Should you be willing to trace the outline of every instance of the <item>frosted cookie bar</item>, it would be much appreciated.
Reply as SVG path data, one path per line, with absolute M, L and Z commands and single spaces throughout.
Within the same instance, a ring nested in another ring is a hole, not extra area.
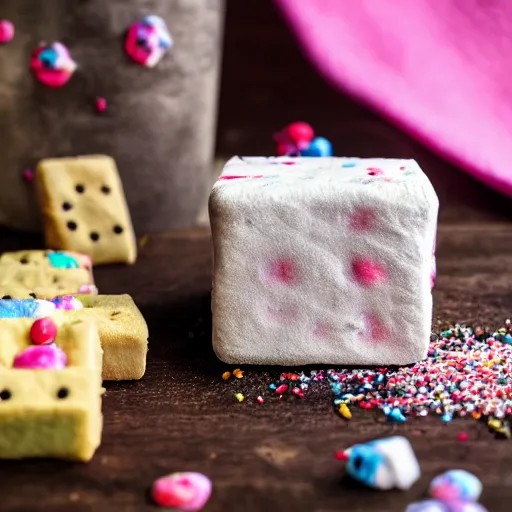
M 80 293 L 97 293 L 92 272 L 92 263 L 89 256 L 72 252 L 33 250 L 3 253 L 0 257 L 0 298 L 52 298 L 58 295 L 64 295 Z
M 131 220 L 120 179 L 114 160 L 107 156 L 84 156 L 73 158 L 59 158 L 42 160 L 38 165 L 36 171 L 36 187 L 44 223 L 46 243 L 49 248 L 75 251 L 90 255 L 94 264 L 121 263 L 133 263 L 136 259 L 136 244 Z
M 102 354 L 97 330 L 93 322 L 77 319 L 68 319 L 62 314 L 35 320 L 31 318 L 0 319 L 0 330 L 2 337 L 0 348 L 0 458 L 14 459 L 30 457 L 47 457 L 83 461 L 89 461 L 100 443 L 102 426 L 101 401 L 102 388 L 101 383 Z M 38 322 L 52 322 L 55 329 L 54 343 L 41 344 L 41 333 L 47 334 L 48 330 L 38 330 Z
M 415 362 L 426 357 L 430 334 L 432 309 L 431 285 L 435 274 L 434 254 L 438 206 L 438 200 L 431 183 L 414 160 L 338 158 L 235 158 L 227 163 L 210 196 L 210 216 L 214 249 L 213 310 L 213 346 L 219 358 L 228 363 L 292 365 L 301 364 L 395 365 Z
M 100 295 L 96 296 L 78 295 L 76 298 L 83 303 L 84 309 L 68 313 L 73 317 L 82 319 L 93 320 L 97 326 L 103 350 L 103 380 L 138 380 L 144 375 L 146 366 L 146 359 L 148 348 L 148 330 L 147 325 L 141 313 L 129 295 Z

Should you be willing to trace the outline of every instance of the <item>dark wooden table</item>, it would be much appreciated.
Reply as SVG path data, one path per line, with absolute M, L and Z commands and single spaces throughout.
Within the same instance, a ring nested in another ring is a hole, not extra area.
M 105 267 L 96 269 L 98 285 L 103 293 L 131 293 L 149 323 L 150 349 L 146 376 L 140 382 L 108 383 L 103 407 L 105 424 L 102 444 L 92 462 L 86 465 L 54 461 L 0 461 L 0 511 L 138 511 L 154 509 L 146 493 L 154 479 L 169 472 L 191 470 L 203 472 L 213 479 L 214 491 L 206 511 L 304 511 L 333 512 L 339 510 L 393 512 L 403 511 L 407 503 L 423 496 L 432 477 L 448 468 L 463 468 L 476 473 L 484 482 L 483 502 L 491 512 L 509 512 L 512 495 L 512 442 L 493 439 L 484 425 L 471 419 L 454 421 L 445 427 L 437 416 L 408 421 L 405 425 L 391 426 L 374 412 L 356 413 L 348 424 L 336 416 L 331 409 L 331 397 L 327 384 L 313 386 L 304 399 L 268 400 L 260 405 L 254 401 L 281 369 L 247 366 L 242 380 L 224 382 L 220 375 L 229 368 L 217 360 L 211 348 L 210 283 L 211 256 L 209 234 L 204 230 L 151 237 L 133 267 Z M 494 325 L 501 323 L 512 310 L 511 284 L 508 277 L 512 271 L 512 242 L 509 225 L 495 223 L 441 224 L 438 241 L 439 276 L 435 293 L 435 326 L 456 320 Z M 333 459 L 333 453 L 346 446 L 393 433 L 405 434 L 414 446 L 423 471 L 421 480 L 408 493 L 394 492 L 380 493 L 358 486 L 343 477 L 343 464 Z M 0 249 L 27 248 L 37 245 L 38 239 L 0 231 Z M 466 446 L 456 440 L 461 430 L 470 434 Z M 240 404 L 234 399 L 234 392 L 242 392 L 247 399 Z

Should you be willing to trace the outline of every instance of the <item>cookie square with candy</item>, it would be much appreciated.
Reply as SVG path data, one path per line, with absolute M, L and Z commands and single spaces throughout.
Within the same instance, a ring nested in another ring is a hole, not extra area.
M 6 252 L 0 256 L 0 298 L 26 299 L 31 298 L 52 298 L 59 295 L 69 295 L 79 293 L 98 293 L 94 283 L 91 258 L 85 255 L 73 252 L 34 250 Z
M 93 264 L 124 263 L 133 263 L 136 259 L 136 242 L 131 220 L 122 185 L 114 160 L 107 156 L 96 155 L 71 158 L 56 158 L 43 160 L 37 165 L 35 181 L 37 193 L 42 213 L 47 248 L 74 251 L 89 255 L 92 259 Z
M 213 315 L 213 346 L 219 358 L 228 363 L 291 365 L 304 364 L 395 365 L 412 363 L 426 357 L 430 336 L 432 309 L 431 288 L 435 274 L 435 244 L 438 208 L 438 199 L 431 183 L 414 160 L 313 157 L 235 158 L 228 162 L 211 192 L 209 205 L 214 254 L 212 307 Z
M 136 380 L 141 379 L 145 372 L 148 347 L 148 328 L 143 316 L 131 297 L 127 295 L 79 295 L 75 297 L 83 304 L 83 309 L 76 310 L 69 313 L 72 317 L 93 321 L 97 327 L 103 351 L 103 380 Z
M 90 321 L 66 318 L 62 313 L 37 319 L 31 318 L 0 318 L 0 329 L 2 336 L 0 347 L 0 458 L 11 459 L 41 457 L 58 458 L 85 462 L 91 459 L 101 440 L 102 423 L 101 396 L 103 392 L 101 376 L 102 352 L 96 326 Z

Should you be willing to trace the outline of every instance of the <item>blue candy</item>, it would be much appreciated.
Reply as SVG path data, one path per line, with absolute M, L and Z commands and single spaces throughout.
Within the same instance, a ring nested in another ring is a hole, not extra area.
M 349 163 L 344 163 L 342 164 L 342 168 L 351 168 L 356 167 L 356 163 L 354 162 L 347 162 Z
M 49 301 L 26 299 L 28 300 L 2 299 L 0 302 L 0 318 L 38 318 L 52 314 L 55 310 L 55 305 Z
M 325 157 L 332 156 L 332 146 L 330 142 L 326 139 L 322 137 L 317 137 L 312 141 L 307 149 L 300 151 L 300 156 L 309 157 Z
M 73 257 L 65 253 L 61 252 L 49 252 L 48 255 L 51 267 L 58 268 L 70 269 L 79 267 L 77 260 Z
M 58 57 L 58 55 L 56 51 L 52 48 L 48 48 L 40 52 L 39 57 L 44 66 L 48 68 L 53 69 L 55 68 Z

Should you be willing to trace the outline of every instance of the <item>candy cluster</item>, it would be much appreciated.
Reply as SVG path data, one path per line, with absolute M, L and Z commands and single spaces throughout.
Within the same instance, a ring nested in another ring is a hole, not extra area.
M 304 156 L 311 157 L 332 156 L 332 145 L 328 140 L 322 137 L 315 137 L 313 128 L 308 123 L 302 122 L 296 122 L 290 124 L 274 135 L 274 139 L 277 144 L 276 152 L 277 156 Z
M 67 365 L 67 357 L 63 350 L 58 347 L 54 342 L 57 335 L 57 327 L 54 321 L 49 317 L 44 317 L 36 320 L 33 324 L 30 331 L 30 339 L 33 344 L 16 356 L 13 363 L 13 368 L 22 369 L 44 369 L 57 370 L 64 369 Z

